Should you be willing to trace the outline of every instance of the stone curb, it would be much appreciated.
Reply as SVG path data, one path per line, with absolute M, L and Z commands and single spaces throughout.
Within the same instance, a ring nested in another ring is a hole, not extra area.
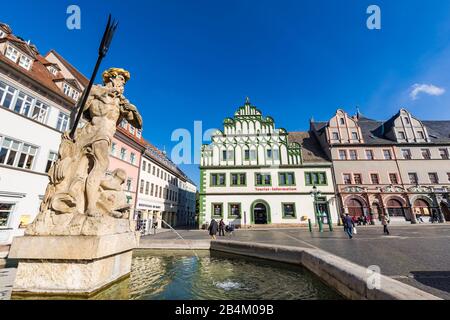
M 200 250 L 209 250 L 211 246 L 210 240 L 185 240 L 187 241 L 179 240 L 156 240 L 142 241 L 142 239 L 138 249 L 164 249 L 168 250 L 173 249 L 180 249 L 187 250 L 185 249 Z
M 315 274 L 326 283 L 348 299 L 369 300 L 441 300 L 441 299 L 426 292 L 383 275 L 380 276 L 380 288 L 370 289 L 367 286 L 367 278 L 369 274 L 366 268 L 334 255 L 319 249 L 310 249 L 287 246 L 255 243 L 251 243 L 236 241 L 211 241 L 211 250 L 219 251 L 249 256 L 287 263 L 295 264 L 303 266 Z

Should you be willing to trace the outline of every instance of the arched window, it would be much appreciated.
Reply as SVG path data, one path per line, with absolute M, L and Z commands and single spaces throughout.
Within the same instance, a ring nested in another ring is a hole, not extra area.
M 395 216 L 400 217 L 404 217 L 404 209 L 402 204 L 399 200 L 395 199 L 389 199 L 387 203 L 387 209 L 389 216 L 393 217 Z
M 365 215 L 364 214 L 364 207 L 361 201 L 355 198 L 352 198 L 348 200 L 347 199 L 346 204 L 349 215 L 357 217 Z

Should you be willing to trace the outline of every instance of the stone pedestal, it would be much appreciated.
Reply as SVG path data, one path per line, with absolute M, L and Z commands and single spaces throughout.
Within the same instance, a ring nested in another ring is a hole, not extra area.
M 131 267 L 132 250 L 137 247 L 139 240 L 139 235 L 136 231 L 116 234 L 93 236 L 27 236 L 15 238 L 10 249 L 9 258 L 19 260 L 18 268 L 13 288 L 13 294 L 30 294 L 79 295 L 90 295 L 126 276 L 130 273 Z

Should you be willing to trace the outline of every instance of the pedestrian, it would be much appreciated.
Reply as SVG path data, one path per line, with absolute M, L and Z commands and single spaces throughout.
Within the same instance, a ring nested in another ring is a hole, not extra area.
M 345 233 L 349 236 L 349 239 L 352 239 L 353 237 L 353 229 L 354 225 L 355 225 L 353 220 L 352 217 L 350 217 L 348 213 L 346 213 L 344 219 L 344 229 Z
M 215 240 L 216 238 L 216 234 L 218 230 L 218 224 L 216 220 L 214 219 L 212 219 L 210 224 L 208 228 L 209 234 L 211 237 L 211 238 Z
M 388 217 L 384 214 L 382 216 L 382 222 L 381 220 L 383 227 L 383 232 L 385 235 L 389 235 L 389 231 L 388 228 L 389 221 Z
M 225 236 L 225 232 L 224 231 L 225 228 L 225 224 L 222 218 L 219 223 L 219 236 Z

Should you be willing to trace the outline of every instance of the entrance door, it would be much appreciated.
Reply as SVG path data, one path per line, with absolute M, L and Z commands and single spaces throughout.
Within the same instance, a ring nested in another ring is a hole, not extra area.
M 352 198 L 346 202 L 349 215 L 356 218 L 364 215 L 364 211 L 362 203 L 358 200 L 358 199 Z
M 267 224 L 267 210 L 266 206 L 262 203 L 257 203 L 254 207 L 253 213 L 254 215 L 254 220 L 255 224 Z
M 405 217 L 404 209 L 400 201 L 399 201 L 395 199 L 390 199 L 387 203 L 387 210 L 390 217 Z
M 417 199 L 414 203 L 414 213 L 422 216 L 426 216 L 429 217 L 431 212 L 429 205 L 425 200 L 421 199 Z

